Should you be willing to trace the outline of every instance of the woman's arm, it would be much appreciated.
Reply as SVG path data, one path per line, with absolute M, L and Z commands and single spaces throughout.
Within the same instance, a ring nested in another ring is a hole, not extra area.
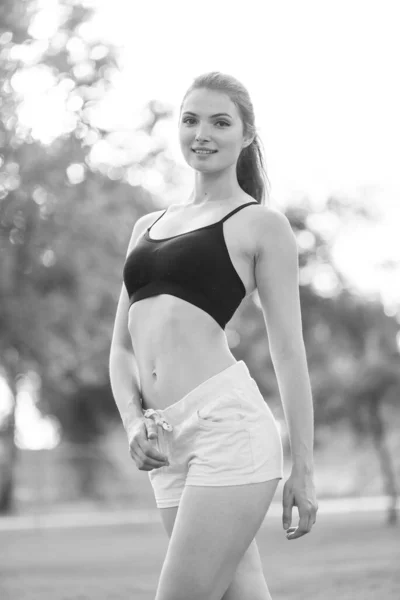
M 289 434 L 292 462 L 292 472 L 283 490 L 283 525 L 286 530 L 291 522 L 291 510 L 294 505 L 298 506 L 300 518 L 299 527 L 289 529 L 288 539 L 294 539 L 310 531 L 315 521 L 318 508 L 313 481 L 314 469 L 313 451 L 314 439 L 314 416 L 312 394 L 308 371 L 305 347 L 303 339 L 299 288 L 297 243 L 289 222 L 285 214 L 261 206 L 256 225 L 257 253 L 255 263 L 255 278 L 268 334 L 271 357 L 274 367 Z
M 288 429 L 290 442 L 292 463 L 292 470 L 302 473 L 313 474 L 314 470 L 313 448 L 314 442 L 314 422 L 312 395 L 308 373 L 306 356 L 304 350 L 287 356 L 276 357 L 273 362 Z
M 117 344 L 113 344 L 110 351 L 109 366 L 109 372 L 110 382 L 114 399 L 120 414 L 125 431 L 128 433 L 130 428 L 138 419 L 143 417 L 143 413 L 136 365 L 133 351 Z
M 129 299 L 125 284 L 122 283 L 112 335 L 109 360 L 109 373 L 112 392 L 124 426 L 127 433 L 132 424 L 143 416 L 138 370 L 128 326 Z M 136 244 L 138 239 L 145 229 L 154 219 L 154 213 L 148 213 L 137 220 L 134 225 L 126 254 L 126 258 Z
M 271 356 L 277 379 L 283 407 L 288 426 L 292 457 L 293 467 L 313 471 L 313 410 L 312 395 L 308 372 L 305 348 L 303 340 L 298 275 L 298 255 L 296 239 L 286 216 L 282 213 L 263 208 L 263 216 L 258 219 L 257 252 L 255 267 L 255 274 L 258 292 L 267 328 Z

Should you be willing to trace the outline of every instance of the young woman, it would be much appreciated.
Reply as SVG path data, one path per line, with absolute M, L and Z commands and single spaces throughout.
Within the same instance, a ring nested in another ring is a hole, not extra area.
M 179 120 L 180 145 L 185 159 L 194 171 L 194 188 L 188 201 L 141 217 L 135 223 L 123 270 L 123 283 L 117 310 L 110 353 L 110 376 L 113 393 L 128 437 L 131 456 L 139 470 L 147 471 L 170 542 L 158 584 L 156 600 L 265 600 L 271 598 L 264 577 L 255 536 L 264 519 L 283 473 L 283 453 L 278 427 L 244 361 L 236 361 L 229 348 L 224 329 L 245 296 L 257 289 L 266 321 L 270 348 L 291 440 L 292 470 L 283 490 L 283 525 L 290 540 L 309 532 L 316 520 L 317 504 L 313 479 L 313 406 L 302 333 L 298 283 L 298 260 L 296 240 L 285 215 L 264 205 L 263 160 L 248 92 L 237 79 L 214 71 L 196 78 L 183 99 Z M 299 527 L 291 527 L 292 507 L 297 505 L 300 518 Z

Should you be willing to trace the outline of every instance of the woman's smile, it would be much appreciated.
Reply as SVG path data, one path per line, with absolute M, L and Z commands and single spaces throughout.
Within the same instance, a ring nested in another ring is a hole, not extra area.
M 217 153 L 217 151 L 215 150 L 211 150 L 201 149 L 203 150 L 197 149 L 199 150 L 192 149 L 192 153 L 193 152 L 198 156 L 202 156 L 202 157 L 211 155 Z

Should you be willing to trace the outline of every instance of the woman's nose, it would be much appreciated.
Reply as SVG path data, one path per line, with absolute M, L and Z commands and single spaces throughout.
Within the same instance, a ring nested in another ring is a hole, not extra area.
M 201 141 L 205 141 L 209 140 L 209 133 L 205 127 L 203 126 L 204 127 L 199 127 L 196 133 L 196 140 Z

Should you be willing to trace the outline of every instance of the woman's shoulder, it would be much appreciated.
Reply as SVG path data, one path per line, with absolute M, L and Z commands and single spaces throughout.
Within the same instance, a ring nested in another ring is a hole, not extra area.
M 264 204 L 258 203 L 258 205 L 254 205 L 247 213 L 250 221 L 256 226 L 265 232 L 265 228 L 274 227 L 275 225 L 282 226 L 282 222 L 286 221 L 289 222 L 285 214 L 276 208 Z M 251 202 L 256 202 L 254 198 L 247 194 L 243 195 L 243 204 Z
M 296 245 L 296 237 L 288 218 L 283 212 L 276 208 L 263 205 L 258 206 L 260 207 L 256 207 L 252 219 L 252 231 L 257 252 L 264 251 L 270 252 L 271 251 L 275 252 L 277 248 L 284 248 L 288 246 Z
M 256 221 L 261 218 L 263 222 L 264 226 L 268 223 L 273 224 L 277 222 L 288 221 L 286 215 L 281 211 L 275 207 L 264 204 L 258 203 L 258 205 L 254 205 L 254 210 L 251 211 Z M 247 194 L 244 194 L 243 199 L 243 204 L 250 202 L 255 202 L 255 198 Z
M 134 227 L 143 230 L 151 226 L 154 221 L 162 215 L 166 208 L 160 208 L 162 209 L 157 209 L 149 212 L 139 217 L 135 223 Z
M 294 233 L 292 229 L 288 218 L 282 211 L 274 207 L 263 204 L 253 205 L 251 210 L 247 211 L 246 216 L 246 229 L 257 249 L 259 252 L 261 245 L 265 250 L 275 246 L 278 240 L 284 240 L 290 237 L 294 237 Z M 249 195 L 243 202 L 243 204 L 255 200 Z
M 132 250 L 136 244 L 138 240 L 148 227 L 149 228 L 156 219 L 161 216 L 165 209 L 159 209 L 145 214 L 136 219 L 132 229 L 127 251 L 127 256 Z

